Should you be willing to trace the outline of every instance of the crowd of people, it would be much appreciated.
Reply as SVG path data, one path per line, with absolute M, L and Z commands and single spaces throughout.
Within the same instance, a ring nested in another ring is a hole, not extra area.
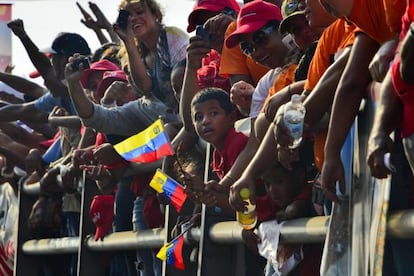
M 120 15 L 115 23 L 109 22 L 96 3 L 88 2 L 91 13 L 77 3 L 84 26 L 95 32 L 102 46 L 92 50 L 80 33 L 58 33 L 49 48 L 40 50 L 25 29 L 23 19 L 16 19 L 6 24 L 23 45 L 37 71 L 32 74 L 43 78 L 44 86 L 13 74 L 11 67 L 0 73 L 0 82 L 8 87 L 0 92 L 0 180 L 15 188 L 40 183 L 40 194 L 27 220 L 33 238 L 75 237 L 79 235 L 82 182 L 98 187 L 90 208 L 91 219 L 97 227 L 94 237 L 98 240 L 113 232 L 142 230 L 165 227 L 165 209 L 171 202 L 149 186 L 156 169 L 160 169 L 182 184 L 188 197 L 180 213 L 173 213 L 178 222 L 169 239 L 179 234 L 182 225 L 200 226 L 201 211 L 205 205 L 205 229 L 218 222 L 236 220 L 236 213 L 247 209 L 240 192 L 247 187 L 251 201 L 256 205 L 257 221 L 255 228 L 242 230 L 243 245 L 216 244 L 206 235 L 203 248 L 203 275 L 319 275 L 324 244 L 290 244 L 268 239 L 275 231 L 279 237 L 282 222 L 297 218 L 330 215 L 332 203 L 349 190 L 341 157 L 341 149 L 363 102 L 369 99 L 376 103 L 374 122 L 370 133 L 366 161 L 373 178 L 391 177 L 390 210 L 411 209 L 413 204 L 414 138 L 414 75 L 411 63 L 414 48 L 413 1 L 395 0 L 246 0 L 242 5 L 233 0 L 197 0 L 188 18 L 187 31 L 163 24 L 163 10 L 155 0 L 122 0 L 119 5 Z M 144 130 L 161 117 L 175 154 L 149 163 L 128 162 L 115 150 L 114 145 Z M 113 252 L 107 263 L 107 275 L 161 276 L 163 267 L 154 250 L 143 248 L 135 251 Z M 413 275 L 414 269 L 411 258 L 412 240 L 403 241 L 387 239 L 382 270 L 384 275 Z M 298 146 L 293 147 L 293 138 L 284 119 L 285 107 L 294 95 L 299 95 L 305 109 L 302 139 Z M 70 256 L 61 263 L 44 264 L 37 275 L 76 275 L 76 256 Z M 196 272 L 197 245 L 193 244 L 188 252 L 183 252 L 187 269 Z M 267 242 L 277 249 L 271 254 L 262 249 Z M 392 167 L 383 158 L 390 152 Z

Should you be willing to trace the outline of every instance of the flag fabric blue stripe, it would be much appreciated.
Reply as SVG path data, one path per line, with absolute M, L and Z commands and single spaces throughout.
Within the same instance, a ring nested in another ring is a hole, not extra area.
M 164 144 L 169 143 L 169 141 L 165 133 L 166 132 L 162 132 L 154 138 L 149 141 L 144 145 L 131 151 L 121 154 L 124 159 L 129 160 L 136 158 L 138 156 L 148 153 L 156 151 L 159 148 Z
M 168 178 L 164 185 L 163 186 L 164 195 L 170 199 L 171 200 L 175 192 L 178 187 L 179 184 L 175 182 L 169 178 Z

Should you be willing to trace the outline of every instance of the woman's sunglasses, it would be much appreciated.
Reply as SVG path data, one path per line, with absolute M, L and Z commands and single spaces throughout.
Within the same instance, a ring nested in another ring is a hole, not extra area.
M 255 52 L 256 48 L 262 46 L 266 45 L 269 41 L 269 37 L 273 30 L 277 28 L 278 24 L 274 22 L 271 22 L 263 27 L 263 28 L 255 32 L 252 37 L 253 44 L 249 43 L 251 42 L 241 41 L 239 45 L 241 49 L 244 54 L 249 56 L 253 54 Z

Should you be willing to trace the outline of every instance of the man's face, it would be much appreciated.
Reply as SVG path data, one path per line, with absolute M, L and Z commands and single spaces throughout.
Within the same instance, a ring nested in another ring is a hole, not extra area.
M 330 25 L 336 18 L 330 14 L 329 15 L 318 0 L 306 0 L 306 3 L 305 16 L 308 23 L 311 28 L 324 28 Z
M 288 52 L 288 48 L 286 46 L 283 42 L 280 34 L 276 25 L 272 26 L 270 23 L 262 28 L 252 33 L 242 35 L 241 38 L 240 47 L 245 55 L 249 55 L 257 62 L 261 64 L 270 68 L 276 68 L 282 66 L 285 58 Z
M 287 30 L 292 36 L 299 48 L 304 51 L 309 47 L 313 44 L 312 43 L 319 39 L 319 35 L 312 30 L 309 26 L 304 15 L 297 15 L 289 19 L 289 23 Z

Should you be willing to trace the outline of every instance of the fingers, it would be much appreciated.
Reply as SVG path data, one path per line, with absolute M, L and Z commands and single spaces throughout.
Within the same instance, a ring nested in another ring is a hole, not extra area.
M 92 19 L 91 15 L 84 9 L 83 8 L 80 4 L 81 3 L 76 2 L 76 4 L 81 12 L 83 16 L 87 21 Z
M 247 210 L 246 203 L 241 199 L 240 194 L 240 188 L 238 188 L 233 185 L 233 186 L 230 187 L 229 202 L 230 206 L 237 211 L 245 211 Z
M 368 160 L 368 164 L 370 168 L 372 176 L 373 176 L 380 179 L 385 178 L 387 177 L 390 172 L 386 165 L 385 165 L 383 155 L 379 153 L 375 153 L 371 155 L 370 155 Z

